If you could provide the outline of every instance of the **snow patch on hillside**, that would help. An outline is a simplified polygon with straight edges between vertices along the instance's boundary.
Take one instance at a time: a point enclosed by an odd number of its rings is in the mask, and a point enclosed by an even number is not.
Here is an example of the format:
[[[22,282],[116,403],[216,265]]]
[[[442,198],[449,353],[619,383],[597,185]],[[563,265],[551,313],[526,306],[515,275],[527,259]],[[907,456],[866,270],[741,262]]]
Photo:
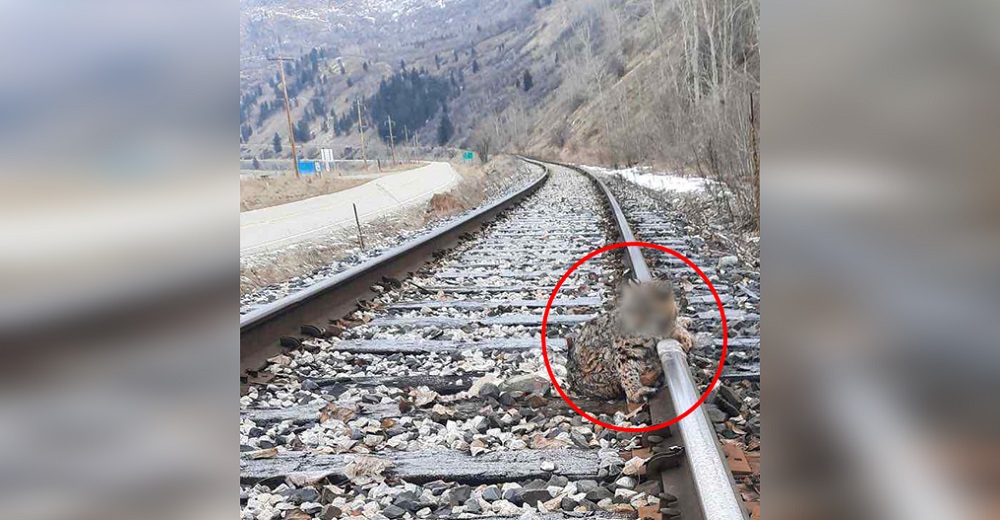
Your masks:
[[[648,167],[639,166],[623,169],[611,169],[598,167],[584,166],[591,172],[618,176],[624,179],[654,190],[664,192],[685,193],[700,192],[704,191],[708,180],[703,178],[682,176],[674,174],[654,171]]]

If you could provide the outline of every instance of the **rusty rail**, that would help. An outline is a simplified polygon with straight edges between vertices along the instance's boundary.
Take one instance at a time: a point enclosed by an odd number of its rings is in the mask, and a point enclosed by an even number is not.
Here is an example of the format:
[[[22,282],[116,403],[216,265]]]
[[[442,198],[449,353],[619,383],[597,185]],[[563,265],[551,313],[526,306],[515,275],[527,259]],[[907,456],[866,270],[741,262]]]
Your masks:
[[[645,437],[660,437],[657,450],[667,461],[656,465],[666,493],[680,498],[668,507],[669,512],[661,517],[670,517],[677,513],[682,519],[723,520],[748,520],[748,515],[712,425],[703,409],[699,408],[671,427]],[[686,355],[675,340],[661,341],[657,347],[664,370],[665,386],[650,402],[650,412],[653,422],[664,422],[678,415],[698,401],[700,395],[691,376]],[[559,165],[587,175],[601,190],[608,199],[622,242],[635,242],[635,237],[619,204],[604,182],[594,174],[574,165],[551,163]],[[640,282],[654,279],[638,247],[628,247],[625,257],[634,278]],[[674,462],[669,455],[681,452],[683,460]],[[685,499],[692,496],[698,497],[695,501]]]
[[[545,165],[529,161],[544,168],[544,173],[527,187],[432,232],[394,248],[377,257],[303,290],[248,313],[240,318],[240,374],[242,380],[264,365],[267,358],[279,353],[281,342],[295,344],[303,329],[311,329],[311,334],[323,334],[330,321],[346,316],[355,309],[358,301],[374,297],[371,286],[385,278],[395,278],[416,270],[432,258],[432,254],[453,246],[465,234],[471,232],[533,193],[547,181],[550,173]]]

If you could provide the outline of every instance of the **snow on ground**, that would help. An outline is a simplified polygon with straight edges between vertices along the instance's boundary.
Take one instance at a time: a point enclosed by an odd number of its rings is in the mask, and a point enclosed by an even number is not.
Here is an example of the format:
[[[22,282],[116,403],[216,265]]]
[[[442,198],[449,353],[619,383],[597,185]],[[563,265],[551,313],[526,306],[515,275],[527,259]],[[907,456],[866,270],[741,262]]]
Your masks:
[[[687,177],[666,173],[654,171],[648,167],[639,166],[623,169],[610,169],[599,167],[583,166],[592,172],[618,176],[650,189],[665,192],[687,193],[704,191],[706,183],[710,181],[703,178],[695,177]]]

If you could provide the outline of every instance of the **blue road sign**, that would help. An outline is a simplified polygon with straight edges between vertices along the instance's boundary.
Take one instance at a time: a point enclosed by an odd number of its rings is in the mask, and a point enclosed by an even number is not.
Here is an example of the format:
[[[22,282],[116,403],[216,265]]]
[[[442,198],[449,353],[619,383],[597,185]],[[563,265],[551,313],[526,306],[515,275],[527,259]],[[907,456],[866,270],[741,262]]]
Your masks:
[[[315,174],[317,171],[317,162],[313,161],[303,161],[299,160],[299,170],[301,174]]]

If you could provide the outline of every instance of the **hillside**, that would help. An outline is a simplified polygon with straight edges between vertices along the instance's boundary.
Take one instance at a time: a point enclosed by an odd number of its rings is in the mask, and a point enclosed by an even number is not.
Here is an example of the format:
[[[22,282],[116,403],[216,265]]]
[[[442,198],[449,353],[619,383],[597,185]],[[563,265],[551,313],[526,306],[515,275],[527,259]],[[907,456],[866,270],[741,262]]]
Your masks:
[[[375,133],[389,138],[389,118],[393,119],[392,141],[426,148],[443,142],[451,147],[515,151],[603,165],[653,163],[669,169],[693,171],[721,181],[734,195],[729,203],[751,226],[756,212],[756,103],[759,90],[758,3],[729,0],[460,0],[354,0],[337,2],[256,0],[244,2],[241,44],[244,51],[241,87],[241,154],[244,159],[289,156],[287,145],[276,155],[273,136],[288,137],[276,62],[265,61],[269,55],[291,56],[298,61],[285,66],[302,155],[316,157],[319,147],[332,147],[338,155],[357,158],[361,135],[357,124],[360,105],[369,157],[387,157],[387,146]],[[446,112],[450,125],[440,123]]]

